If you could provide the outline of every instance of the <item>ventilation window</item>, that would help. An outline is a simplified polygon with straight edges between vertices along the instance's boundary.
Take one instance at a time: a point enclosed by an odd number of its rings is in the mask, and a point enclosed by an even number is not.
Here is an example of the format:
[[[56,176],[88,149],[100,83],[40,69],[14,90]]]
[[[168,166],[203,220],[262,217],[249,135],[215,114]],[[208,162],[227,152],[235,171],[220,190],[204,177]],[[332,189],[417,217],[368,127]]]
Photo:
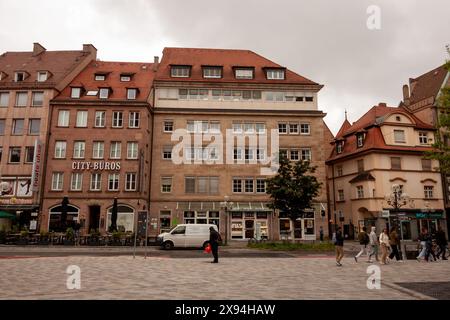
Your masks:
[[[400,116],[396,116],[396,121],[400,122],[401,121],[401,117]]]

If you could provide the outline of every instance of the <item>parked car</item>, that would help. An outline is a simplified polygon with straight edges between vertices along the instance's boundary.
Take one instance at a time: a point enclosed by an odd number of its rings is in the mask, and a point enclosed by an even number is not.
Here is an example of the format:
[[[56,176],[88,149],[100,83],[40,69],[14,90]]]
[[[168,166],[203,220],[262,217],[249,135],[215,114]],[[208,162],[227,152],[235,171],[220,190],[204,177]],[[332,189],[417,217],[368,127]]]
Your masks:
[[[157,241],[160,246],[164,249],[169,250],[175,247],[180,247],[185,248],[189,247],[198,248],[205,248],[209,243],[210,227],[214,227],[217,232],[219,230],[215,224],[179,224],[171,229],[170,232],[162,233],[157,237]]]

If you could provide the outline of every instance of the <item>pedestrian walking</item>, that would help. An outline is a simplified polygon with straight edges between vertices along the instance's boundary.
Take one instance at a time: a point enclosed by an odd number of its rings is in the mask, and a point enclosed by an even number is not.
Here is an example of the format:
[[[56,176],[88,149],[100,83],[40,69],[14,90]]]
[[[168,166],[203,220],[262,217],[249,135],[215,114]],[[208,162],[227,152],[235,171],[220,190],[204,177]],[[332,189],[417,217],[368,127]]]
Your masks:
[[[210,229],[210,237],[209,244],[210,242],[212,252],[214,259],[211,263],[218,263],[218,250],[219,242],[221,241],[221,237],[219,233],[215,230],[215,228],[211,226]]]
[[[421,248],[421,252],[419,254],[416,258],[420,263],[421,258],[424,258],[426,254],[426,239],[428,235],[428,231],[426,228],[422,228],[418,238]]]
[[[361,232],[358,235],[358,239],[360,246],[360,250],[358,254],[354,257],[355,261],[358,262],[358,258],[363,254],[365,253],[367,257],[368,256],[369,256],[367,249],[367,245],[370,243],[370,239],[366,231],[367,230],[366,227],[363,227]]]
[[[380,235],[379,240],[381,247],[381,251],[382,255],[381,258],[381,262],[382,264],[386,264],[386,260],[388,255],[389,246],[390,246],[389,240],[388,229],[386,228],[385,227],[383,231]]]
[[[319,232],[320,238],[320,242],[322,243],[324,239],[324,233],[323,228],[321,225],[320,228]]]
[[[443,231],[441,226],[439,226],[436,235],[436,243],[439,249],[439,250],[437,254],[438,259],[442,253],[442,260],[447,260],[447,258],[445,256],[448,243],[446,237],[445,232]]]
[[[391,231],[389,237],[389,243],[392,250],[388,258],[392,260],[395,257],[397,261],[401,261],[402,260],[399,252],[400,246],[400,239],[396,230],[396,228],[395,226],[391,228]]]
[[[335,240],[336,260],[336,265],[340,267],[341,265],[342,267],[341,261],[344,255],[344,248],[343,250],[344,242],[344,238],[341,229],[341,227],[337,227],[337,231],[335,236]]]
[[[434,262],[435,261],[437,260],[434,250],[433,242],[433,238],[431,234],[429,233],[427,233],[425,239],[425,245],[426,249],[425,256],[425,261],[429,262],[430,261],[430,257],[433,257]]]
[[[374,226],[371,227],[371,232],[369,236],[370,241],[371,251],[369,255],[368,262],[371,263],[372,263],[372,259],[371,261],[372,256],[375,256],[376,261],[379,261],[378,253],[379,245],[378,238],[376,234],[376,227]]]

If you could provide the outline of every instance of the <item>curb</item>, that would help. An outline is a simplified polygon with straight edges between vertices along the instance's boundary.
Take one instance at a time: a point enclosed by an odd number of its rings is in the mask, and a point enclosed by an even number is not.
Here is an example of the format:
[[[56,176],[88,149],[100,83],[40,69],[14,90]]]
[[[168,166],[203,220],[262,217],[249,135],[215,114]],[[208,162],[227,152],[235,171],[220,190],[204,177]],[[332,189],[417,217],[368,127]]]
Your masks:
[[[390,282],[383,282],[382,285],[395,290],[406,294],[414,298],[421,300],[438,300],[434,298],[427,295],[422,294],[418,292],[408,289],[405,288]]]

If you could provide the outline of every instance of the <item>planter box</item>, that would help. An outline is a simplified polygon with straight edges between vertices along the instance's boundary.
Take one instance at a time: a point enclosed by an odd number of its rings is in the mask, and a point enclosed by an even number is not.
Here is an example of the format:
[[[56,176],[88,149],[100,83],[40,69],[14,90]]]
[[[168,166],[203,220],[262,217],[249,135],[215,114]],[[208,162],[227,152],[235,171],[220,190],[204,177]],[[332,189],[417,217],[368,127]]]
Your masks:
[[[50,244],[50,240],[46,239],[48,240],[39,240],[38,245],[49,245]]]
[[[64,240],[64,245],[74,245],[75,243],[75,241],[73,240]]]
[[[27,245],[28,243],[28,239],[19,239],[16,244],[19,245]]]

